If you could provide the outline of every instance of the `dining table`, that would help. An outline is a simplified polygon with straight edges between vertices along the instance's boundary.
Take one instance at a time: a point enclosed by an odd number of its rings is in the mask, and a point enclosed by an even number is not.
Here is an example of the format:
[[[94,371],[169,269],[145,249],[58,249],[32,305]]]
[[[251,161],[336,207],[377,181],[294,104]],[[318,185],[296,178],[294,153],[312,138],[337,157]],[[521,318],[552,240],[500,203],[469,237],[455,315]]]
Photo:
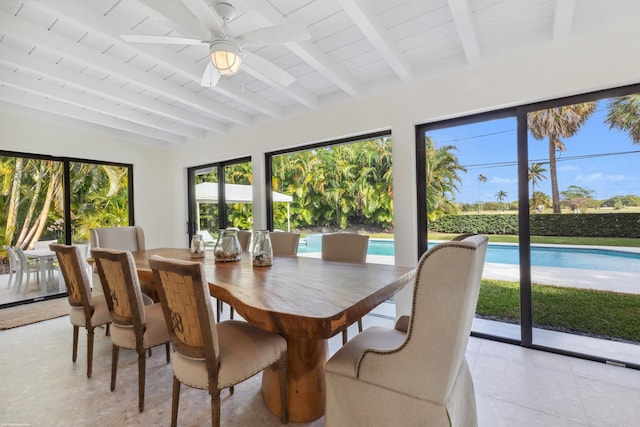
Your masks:
[[[412,280],[415,273],[413,268],[383,264],[331,262],[316,258],[297,256],[274,257],[272,265],[264,267],[253,266],[249,252],[243,254],[239,262],[215,262],[212,254],[198,260],[203,263],[211,296],[230,304],[241,317],[255,326],[281,334],[287,341],[287,392],[289,420],[293,422],[309,422],[325,414],[325,391],[324,366],[329,356],[328,339],[341,332],[394,294]],[[188,248],[162,248],[132,252],[140,281],[153,282],[153,275],[147,260],[153,255],[182,260],[191,260],[191,254]],[[262,373],[262,395],[267,406],[276,416],[280,416],[279,379],[277,369],[273,366]]]
[[[25,256],[29,259],[36,260],[38,264],[39,270],[40,285],[43,292],[46,292],[46,287],[51,284],[53,275],[53,264],[56,259],[56,253],[48,248],[38,248],[40,249],[24,250]]]

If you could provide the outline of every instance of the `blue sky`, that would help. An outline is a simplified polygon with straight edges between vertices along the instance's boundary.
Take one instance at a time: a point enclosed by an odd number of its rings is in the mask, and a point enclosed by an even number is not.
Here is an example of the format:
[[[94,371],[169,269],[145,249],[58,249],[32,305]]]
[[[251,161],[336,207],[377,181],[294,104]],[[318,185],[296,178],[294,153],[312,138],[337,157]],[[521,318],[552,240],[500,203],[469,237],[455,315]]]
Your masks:
[[[640,194],[640,145],[634,145],[626,132],[611,129],[604,123],[607,113],[607,101],[598,102],[597,110],[575,136],[564,140],[566,151],[557,153],[558,179],[559,192],[565,191],[571,184],[594,191],[593,198],[604,199],[617,195]],[[456,197],[457,202],[474,203],[479,200],[496,201],[496,193],[501,190],[506,192],[508,202],[517,200],[517,175],[516,118],[507,118],[498,120],[427,132],[437,146],[453,145],[458,148],[457,155],[461,164],[468,168],[467,173],[461,174],[463,182]],[[536,185],[536,191],[542,191],[551,197],[551,185],[548,160],[548,140],[535,140],[529,133],[529,163],[536,161],[544,164],[546,178]],[[479,173],[487,177],[487,181],[481,184],[478,179]],[[603,155],[633,151],[637,153],[620,155]]]

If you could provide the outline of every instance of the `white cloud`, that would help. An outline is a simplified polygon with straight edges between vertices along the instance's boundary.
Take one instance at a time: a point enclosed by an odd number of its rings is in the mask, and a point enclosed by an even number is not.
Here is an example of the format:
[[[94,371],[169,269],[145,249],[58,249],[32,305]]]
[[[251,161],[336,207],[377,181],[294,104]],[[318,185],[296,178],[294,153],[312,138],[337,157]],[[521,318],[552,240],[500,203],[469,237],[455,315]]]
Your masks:
[[[496,177],[492,177],[490,181],[491,183],[504,184],[516,184],[517,182],[517,178],[510,178]]]
[[[612,182],[629,181],[633,178],[622,175],[606,175],[602,173],[593,173],[595,174],[584,175],[580,174],[576,175],[575,180],[579,182]]]

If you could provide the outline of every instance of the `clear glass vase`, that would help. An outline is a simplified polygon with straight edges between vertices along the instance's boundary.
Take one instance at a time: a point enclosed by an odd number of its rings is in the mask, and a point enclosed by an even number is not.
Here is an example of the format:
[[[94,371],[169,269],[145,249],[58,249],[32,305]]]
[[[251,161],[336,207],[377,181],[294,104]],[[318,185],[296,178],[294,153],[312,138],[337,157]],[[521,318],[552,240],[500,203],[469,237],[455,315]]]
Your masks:
[[[271,243],[268,230],[261,230],[256,232],[252,255],[253,259],[253,266],[271,266],[272,264],[273,255]]]
[[[190,250],[191,252],[191,258],[202,258],[205,256],[204,245],[203,237],[199,234],[194,234],[192,237]]]
[[[236,230],[224,229],[219,230],[219,235],[214,250],[215,262],[226,262],[239,261],[241,258],[242,250]]]

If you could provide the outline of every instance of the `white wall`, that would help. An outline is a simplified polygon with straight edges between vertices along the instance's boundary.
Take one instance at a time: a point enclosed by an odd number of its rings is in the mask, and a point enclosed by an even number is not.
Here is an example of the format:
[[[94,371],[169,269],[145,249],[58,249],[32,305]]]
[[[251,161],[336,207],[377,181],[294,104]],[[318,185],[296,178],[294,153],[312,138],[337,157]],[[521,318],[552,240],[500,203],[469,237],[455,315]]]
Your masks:
[[[160,247],[178,243],[170,240],[166,233],[170,223],[167,213],[167,206],[170,200],[166,190],[169,175],[165,173],[167,166],[167,151],[154,148],[115,136],[90,130],[82,125],[75,125],[55,117],[39,115],[37,120],[19,109],[12,110],[4,106],[0,111],[0,150],[4,150],[27,153],[126,163],[133,164],[134,182],[134,210],[136,223],[145,229],[147,247]],[[186,237],[182,243],[186,246]]]

